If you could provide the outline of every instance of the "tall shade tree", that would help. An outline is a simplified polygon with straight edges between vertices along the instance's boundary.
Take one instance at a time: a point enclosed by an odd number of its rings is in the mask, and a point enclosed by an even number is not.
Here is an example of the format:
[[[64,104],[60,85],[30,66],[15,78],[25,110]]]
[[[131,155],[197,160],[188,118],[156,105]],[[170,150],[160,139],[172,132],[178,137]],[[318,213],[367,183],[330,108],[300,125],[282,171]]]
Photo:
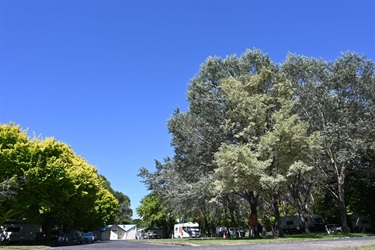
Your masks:
[[[233,140],[223,144],[219,151],[215,154],[218,167],[216,173],[217,179],[215,183],[216,190],[224,192],[229,189],[234,191],[251,190],[260,192],[267,196],[273,205],[274,213],[277,219],[281,237],[283,232],[279,208],[281,195],[287,191],[286,185],[289,179],[298,173],[307,172],[313,169],[312,163],[313,156],[319,154],[319,134],[307,135],[307,124],[301,121],[293,111],[296,101],[293,97],[293,89],[290,83],[278,75],[267,69],[263,69],[259,74],[237,80],[233,78],[228,79],[222,86],[227,105],[231,108],[227,113],[227,118],[226,126],[228,133],[233,133]]]
[[[190,82],[187,97],[190,105],[186,112],[176,110],[168,122],[168,128],[172,136],[172,145],[175,150],[174,156],[163,163],[157,162],[156,172],[152,173],[143,167],[140,171],[140,175],[150,190],[158,193],[169,209],[177,214],[187,211],[208,219],[211,205],[226,206],[225,197],[235,194],[249,202],[252,213],[257,214],[258,199],[272,206],[277,214],[281,201],[287,201],[302,217],[311,209],[314,190],[319,187],[327,188],[336,197],[344,230],[348,230],[346,220],[345,180],[349,169],[351,178],[361,178],[362,174],[356,175],[358,169],[365,171],[373,168],[375,131],[374,126],[374,64],[363,57],[350,52],[346,53],[334,63],[291,55],[278,67],[265,55],[260,50],[249,50],[239,57],[231,56],[226,58],[210,57],[202,64],[198,73]],[[224,169],[225,165],[233,167],[251,182],[247,182],[233,175],[231,168]],[[319,153],[318,132],[320,132],[321,146],[320,157],[314,157]],[[211,189],[211,182],[218,180],[216,189]],[[359,198],[356,192],[350,191],[351,197]],[[351,203],[350,208],[360,208],[357,203]],[[231,187],[231,181],[237,184]],[[365,181],[371,183],[371,178]]]
[[[63,227],[68,230],[73,228],[82,229],[91,229],[113,220],[118,206],[117,200],[105,187],[105,183],[98,176],[97,169],[90,165],[81,157],[76,155],[69,146],[52,138],[41,140],[37,138],[31,140],[25,135],[28,132],[13,124],[0,126],[0,148],[1,178],[11,178],[15,176],[24,182],[19,186],[14,199],[5,200],[1,206],[3,219],[25,219],[35,223],[41,224],[47,235],[51,232],[52,227]]]
[[[33,222],[41,224],[47,235],[55,225],[69,229],[73,228],[90,229],[105,223],[114,217],[116,207],[117,203],[114,197],[104,187],[103,183],[98,176],[96,168],[90,165],[82,158],[76,155],[69,146],[61,142],[57,142],[54,138],[48,138],[44,140],[34,140],[32,152],[33,160],[33,166],[28,169],[24,169],[24,177],[27,183],[21,187],[17,201],[13,205],[13,218],[26,218]]]
[[[149,180],[157,181],[158,177],[162,177],[165,181],[165,189],[169,191],[164,193],[164,197],[179,202],[180,206],[174,207],[188,207],[191,212],[202,213],[208,209],[211,205],[207,204],[214,196],[210,189],[211,180],[214,170],[217,166],[214,160],[214,155],[220,146],[222,142],[226,141],[229,135],[224,133],[223,126],[225,121],[226,109],[226,104],[221,91],[220,86],[223,80],[229,77],[239,78],[243,75],[255,74],[259,72],[261,68],[265,66],[270,68],[274,67],[269,57],[258,50],[249,50],[239,57],[235,56],[230,56],[224,59],[216,57],[209,57],[204,64],[201,65],[199,72],[190,82],[187,97],[190,104],[189,108],[185,113],[177,109],[168,122],[168,127],[169,131],[172,135],[172,145],[175,150],[175,155],[168,164],[168,169],[160,171],[152,177],[148,174],[142,176],[148,176]],[[200,195],[194,195],[200,190]],[[145,168],[140,171],[146,173]]]
[[[371,167],[365,159],[370,154],[374,151],[374,125],[375,115],[374,100],[375,88],[374,63],[359,55],[348,51],[334,62],[327,62],[320,60],[294,55],[290,55],[280,68],[297,89],[296,94],[299,100],[301,115],[309,123],[312,130],[321,132],[324,154],[321,159],[321,170],[326,178],[325,183],[329,183],[328,179],[335,178],[335,186],[325,185],[337,200],[339,215],[344,231],[348,232],[347,212],[345,196],[345,184],[348,171],[359,166],[367,168]]]

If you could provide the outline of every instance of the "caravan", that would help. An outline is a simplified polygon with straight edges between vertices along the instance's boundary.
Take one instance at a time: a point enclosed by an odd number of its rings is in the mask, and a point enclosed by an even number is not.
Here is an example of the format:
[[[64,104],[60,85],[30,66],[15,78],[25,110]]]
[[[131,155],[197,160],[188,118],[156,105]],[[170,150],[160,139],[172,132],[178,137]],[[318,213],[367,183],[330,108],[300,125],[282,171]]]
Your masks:
[[[350,219],[354,232],[368,232],[372,231],[372,225],[369,218],[365,216],[355,215],[353,215]]]
[[[35,241],[39,235],[41,231],[40,225],[36,225],[31,223],[27,221],[7,221],[4,223],[4,227],[10,235],[10,241]]]
[[[304,230],[304,226],[299,215],[297,214],[296,214],[292,216],[281,217],[281,221],[282,225],[281,225],[285,233],[290,234],[302,233]],[[323,232],[325,229],[325,222],[322,216],[314,214],[309,214],[305,215],[305,220],[306,220],[308,224],[309,230],[313,232],[318,231]]]
[[[174,235],[173,233],[174,238],[197,238],[201,236],[201,234],[198,223],[188,222],[187,223],[183,223],[177,224],[174,225]]]

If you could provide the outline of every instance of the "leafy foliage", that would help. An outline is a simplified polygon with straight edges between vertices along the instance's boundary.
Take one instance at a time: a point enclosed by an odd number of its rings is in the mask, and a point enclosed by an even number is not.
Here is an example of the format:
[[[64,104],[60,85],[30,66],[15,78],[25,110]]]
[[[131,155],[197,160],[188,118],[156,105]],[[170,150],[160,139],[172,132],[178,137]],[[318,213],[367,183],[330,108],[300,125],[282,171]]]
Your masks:
[[[25,219],[42,225],[47,234],[55,227],[86,229],[92,229],[114,220],[118,206],[118,202],[111,192],[105,187],[105,183],[97,173],[97,169],[88,164],[86,160],[75,154],[69,146],[52,138],[41,140],[37,138],[30,140],[26,135],[26,131],[13,124],[2,124],[0,128],[0,161],[3,172],[0,172],[0,178],[22,177],[23,183],[19,186],[16,198],[3,201],[3,219]]]
[[[161,200],[156,194],[150,194],[146,196],[141,200],[141,204],[136,210],[138,215],[140,215],[144,223],[149,227],[162,228],[166,230],[166,235],[169,235],[173,230],[173,226],[176,222],[175,217],[170,214],[165,208],[165,204]]]
[[[326,178],[323,183],[336,198],[340,217],[344,230],[348,231],[346,216],[345,186],[346,176],[350,168],[361,166],[369,166],[364,159],[368,154],[372,154],[374,142],[374,90],[375,86],[374,65],[372,61],[367,61],[364,57],[351,52],[346,52],[335,62],[329,62],[290,55],[287,60],[282,66],[282,70],[298,89],[297,93],[299,98],[300,110],[301,115],[309,122],[312,131],[320,131],[324,152],[320,160],[321,169]],[[327,185],[332,177],[336,179],[334,187]]]
[[[225,58],[209,57],[201,67],[199,72],[191,81],[187,95],[190,105],[187,112],[175,111],[168,123],[175,154],[172,158],[166,158],[164,163],[156,162],[156,170],[153,174],[143,167],[139,175],[148,188],[161,199],[163,206],[181,219],[193,218],[204,224],[204,230],[210,230],[223,221],[227,221],[228,211],[232,225],[237,225],[235,213],[244,217],[249,216],[248,207],[243,201],[247,200],[252,214],[257,213],[259,203],[264,218],[274,215],[278,220],[283,212],[288,215],[291,211],[301,214],[301,219],[331,197],[337,200],[338,216],[346,231],[346,213],[374,214],[367,207],[373,207],[373,198],[364,200],[360,195],[365,189],[372,190],[374,181],[373,175],[375,116],[374,96],[375,90],[374,63],[352,52],[345,53],[337,60],[333,62],[291,55],[279,66],[274,65],[267,55],[258,50],[249,50],[239,57],[233,56]]]

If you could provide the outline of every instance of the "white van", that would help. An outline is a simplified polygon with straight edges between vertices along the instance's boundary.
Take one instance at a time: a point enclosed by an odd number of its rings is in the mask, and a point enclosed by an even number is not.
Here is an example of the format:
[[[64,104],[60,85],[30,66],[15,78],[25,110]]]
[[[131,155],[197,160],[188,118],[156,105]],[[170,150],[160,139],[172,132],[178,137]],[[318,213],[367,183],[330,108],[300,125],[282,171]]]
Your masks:
[[[174,238],[197,238],[201,236],[201,234],[198,223],[188,222],[187,223],[183,223],[177,224],[174,225]]]

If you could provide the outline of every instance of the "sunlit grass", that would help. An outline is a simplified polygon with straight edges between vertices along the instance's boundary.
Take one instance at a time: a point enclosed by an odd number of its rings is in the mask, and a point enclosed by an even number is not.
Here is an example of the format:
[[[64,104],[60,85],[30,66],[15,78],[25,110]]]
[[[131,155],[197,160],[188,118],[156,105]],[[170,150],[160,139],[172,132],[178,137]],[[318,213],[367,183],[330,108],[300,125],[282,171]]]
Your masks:
[[[181,239],[163,239],[155,240],[157,239],[150,240],[146,240],[149,242],[169,244],[184,245],[196,245],[200,246],[211,245],[227,245],[250,244],[261,244],[284,242],[294,242],[310,240],[325,239],[347,238],[354,237],[362,237],[371,236],[371,234],[343,234],[339,233],[330,235],[322,233],[310,233],[312,234],[307,234],[289,235],[283,238],[265,237],[247,238],[232,238],[226,239],[215,237],[204,237],[196,239],[185,238]]]
[[[287,242],[295,242],[311,240],[323,239],[333,239],[342,238],[361,237],[374,236],[374,234],[361,234],[357,233],[353,234],[343,234],[339,233],[330,235],[322,233],[312,233],[310,234],[305,234],[289,235],[284,238],[265,237],[249,238],[247,237],[243,238],[233,238],[225,239],[217,237],[206,237],[195,239],[183,238],[185,239],[163,239],[141,240],[146,242],[162,244],[189,245],[205,246],[212,245],[225,245],[260,244],[274,243]],[[29,250],[46,249],[50,246],[36,245],[22,246],[20,245],[0,245],[0,250]],[[369,246],[365,246],[353,248],[348,248],[351,250],[375,250],[375,245],[371,245]]]
[[[375,245],[370,245],[368,246],[364,246],[352,248],[348,248],[348,250],[350,249],[351,250],[375,250]]]
[[[49,247],[47,246],[35,246],[37,245],[29,246],[13,245],[0,245],[0,249],[3,250],[30,250],[45,249]]]

